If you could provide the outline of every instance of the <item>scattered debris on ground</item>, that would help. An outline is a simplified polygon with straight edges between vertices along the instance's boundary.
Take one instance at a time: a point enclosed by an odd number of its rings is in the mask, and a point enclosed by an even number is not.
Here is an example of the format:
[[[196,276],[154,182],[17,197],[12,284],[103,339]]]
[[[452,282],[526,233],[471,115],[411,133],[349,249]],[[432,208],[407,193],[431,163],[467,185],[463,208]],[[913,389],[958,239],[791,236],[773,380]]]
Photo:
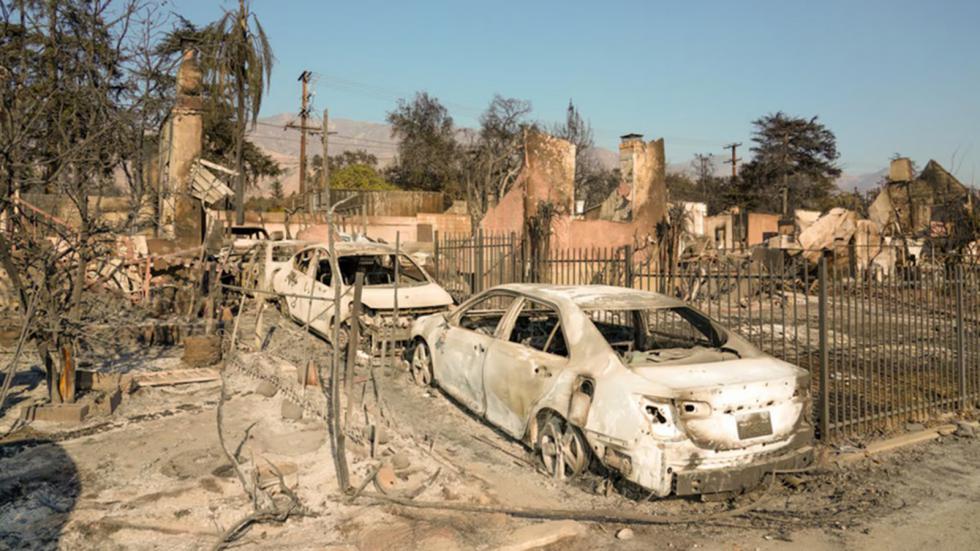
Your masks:
[[[225,357],[217,379],[158,385],[135,384],[112,416],[93,416],[70,428],[37,420],[5,436],[0,445],[0,539],[10,547],[62,545],[74,548],[136,547],[201,548],[240,536],[234,544],[261,547],[305,546],[348,548],[533,549],[551,545],[575,549],[645,546],[668,537],[674,548],[694,548],[724,533],[727,541],[792,542],[798,533],[816,531],[831,542],[862,534],[935,500],[958,495],[979,484],[974,473],[956,467],[978,451],[969,424],[925,447],[903,450],[848,466],[783,476],[755,492],[715,502],[687,499],[647,500],[609,482],[594,474],[567,484],[542,475],[531,452],[466,413],[437,390],[420,388],[398,367],[357,364],[347,442],[352,494],[339,494],[325,422],[326,400],[320,385],[306,385],[299,375],[311,358],[318,368],[328,360],[330,346],[276,315],[266,317],[266,325],[276,329],[265,350],[243,350]],[[147,350],[133,378],[182,370],[181,349]],[[620,521],[559,518],[569,509],[587,515],[609,510],[625,515]],[[246,310],[239,331],[248,336],[253,321]],[[662,519],[664,523],[628,521],[629,515]],[[286,402],[304,415],[282,415]],[[2,421],[8,428],[15,416],[9,411]]]

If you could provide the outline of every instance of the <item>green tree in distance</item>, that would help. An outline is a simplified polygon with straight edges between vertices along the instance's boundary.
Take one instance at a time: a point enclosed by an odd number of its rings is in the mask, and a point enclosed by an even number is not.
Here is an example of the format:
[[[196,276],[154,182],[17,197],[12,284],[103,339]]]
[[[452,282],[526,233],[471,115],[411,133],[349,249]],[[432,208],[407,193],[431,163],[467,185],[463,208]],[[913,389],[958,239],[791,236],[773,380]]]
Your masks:
[[[742,166],[737,187],[738,196],[746,208],[779,212],[782,208],[782,189],[788,188],[791,208],[809,208],[822,209],[831,203],[836,190],[834,181],[842,173],[836,163],[839,156],[835,135],[815,117],[809,118],[794,117],[778,111],[753,121],[755,127],[752,148],[753,158]]]
[[[385,180],[383,176],[376,171],[373,167],[363,164],[352,164],[330,173],[330,183],[332,189],[382,190],[393,190],[398,188]]]
[[[458,194],[459,173],[457,159],[459,147],[456,141],[454,123],[446,108],[434,97],[425,92],[418,92],[411,101],[401,99],[394,110],[388,113],[387,120],[392,127],[392,136],[399,138],[398,155],[395,163],[388,171],[388,178],[402,189],[434,191],[444,191],[454,195]]]

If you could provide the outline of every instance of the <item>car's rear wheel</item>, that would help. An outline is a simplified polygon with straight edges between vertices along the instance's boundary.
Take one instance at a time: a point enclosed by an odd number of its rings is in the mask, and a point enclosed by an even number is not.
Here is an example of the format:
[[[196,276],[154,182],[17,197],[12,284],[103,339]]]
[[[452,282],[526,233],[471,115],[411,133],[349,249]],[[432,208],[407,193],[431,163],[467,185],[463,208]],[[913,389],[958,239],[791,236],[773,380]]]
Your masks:
[[[544,468],[549,475],[556,479],[574,478],[586,470],[589,462],[589,449],[587,443],[579,430],[569,423],[556,416],[549,416],[538,431],[538,448]]]
[[[410,366],[411,376],[416,383],[422,386],[430,386],[433,381],[433,373],[431,352],[424,341],[418,341],[413,351]]]

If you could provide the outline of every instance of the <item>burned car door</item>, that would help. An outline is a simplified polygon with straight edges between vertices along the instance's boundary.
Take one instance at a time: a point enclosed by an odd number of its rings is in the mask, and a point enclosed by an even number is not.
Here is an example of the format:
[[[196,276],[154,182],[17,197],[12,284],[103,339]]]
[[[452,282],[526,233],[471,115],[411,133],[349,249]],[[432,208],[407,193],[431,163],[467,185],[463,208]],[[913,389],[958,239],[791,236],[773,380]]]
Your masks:
[[[328,251],[320,249],[317,256],[313,261],[312,273],[312,295],[315,300],[308,301],[309,317],[311,327],[325,335],[330,335],[332,317],[334,312],[334,295],[333,284],[340,284],[339,278],[334,278],[334,265]]]
[[[475,413],[482,415],[485,411],[483,380],[483,365],[487,351],[494,341],[503,320],[515,301],[514,295],[499,293],[490,293],[455,313],[435,341],[433,353],[438,355],[440,360],[434,366],[436,380],[442,387]]]
[[[309,299],[300,298],[309,295],[312,289],[312,277],[311,273],[316,255],[317,249],[312,248],[301,251],[294,256],[292,267],[283,276],[280,287],[277,291],[287,294],[286,302],[290,315],[301,322],[305,322],[309,313]]]
[[[559,312],[554,306],[525,298],[519,306],[517,314],[504,330],[501,338],[493,341],[487,353],[483,368],[486,397],[486,418],[512,436],[519,438],[524,435],[527,423],[536,403],[554,384],[560,371],[567,365],[569,354]]]

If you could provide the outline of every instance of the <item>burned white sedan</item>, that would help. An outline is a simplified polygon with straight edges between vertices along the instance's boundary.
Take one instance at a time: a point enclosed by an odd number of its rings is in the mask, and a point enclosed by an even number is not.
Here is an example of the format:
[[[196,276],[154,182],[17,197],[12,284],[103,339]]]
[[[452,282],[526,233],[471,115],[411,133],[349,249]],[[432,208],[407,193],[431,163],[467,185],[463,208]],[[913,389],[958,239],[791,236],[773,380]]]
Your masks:
[[[487,421],[539,451],[547,471],[560,478],[582,474],[594,461],[659,496],[739,491],[756,486],[768,472],[807,467],[813,460],[809,375],[805,370],[768,356],[685,303],[655,293],[608,286],[565,287],[536,284],[502,285],[472,297],[453,312],[418,319],[412,329],[411,373],[418,383],[437,385]]]
[[[407,340],[410,322],[419,316],[445,311],[453,302],[449,294],[430,278],[428,274],[406,254],[396,254],[395,248],[383,244],[359,242],[341,242],[335,244],[335,256],[331,257],[328,247],[322,244],[310,245],[296,252],[287,266],[277,271],[272,278],[273,289],[282,297],[282,303],[289,315],[301,324],[308,324],[311,329],[325,338],[330,339],[335,310],[333,306],[335,286],[339,284],[342,297],[339,314],[342,323],[339,346],[346,346],[348,331],[347,323],[353,299],[352,287],[358,272],[364,273],[362,296],[363,322],[372,321],[389,326],[385,337],[393,341]],[[393,319],[397,278],[398,319]],[[371,331],[374,325],[365,329]]]

